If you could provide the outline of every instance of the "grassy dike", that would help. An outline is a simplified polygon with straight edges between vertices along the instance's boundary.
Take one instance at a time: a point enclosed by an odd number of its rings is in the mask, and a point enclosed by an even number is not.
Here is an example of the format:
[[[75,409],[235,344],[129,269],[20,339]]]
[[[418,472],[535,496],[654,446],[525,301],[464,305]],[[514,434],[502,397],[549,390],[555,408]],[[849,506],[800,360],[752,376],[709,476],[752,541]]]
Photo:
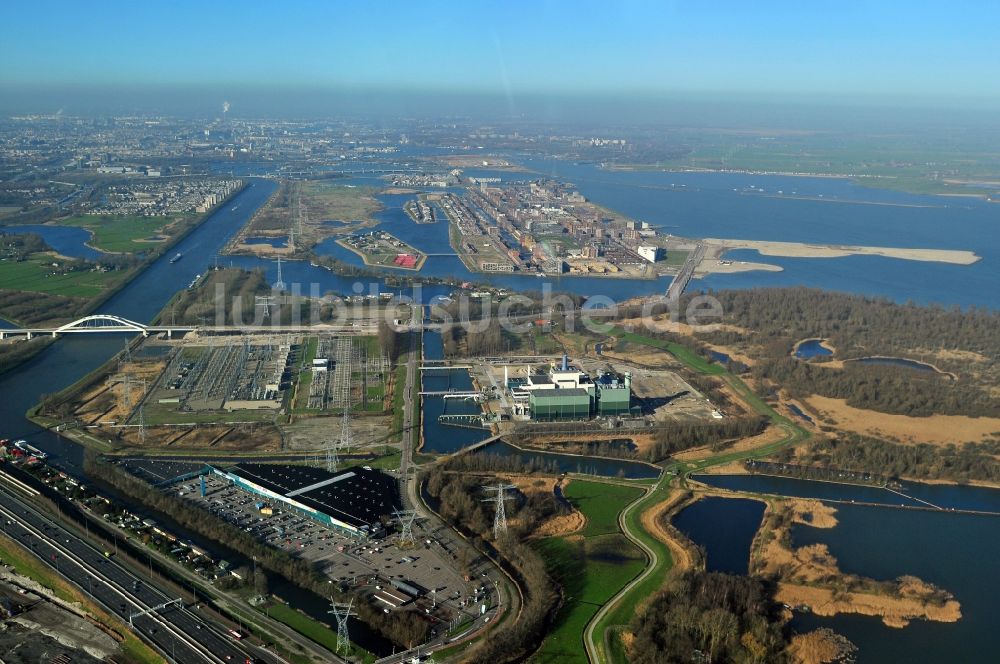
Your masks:
[[[619,522],[625,535],[645,552],[648,566],[642,573],[600,608],[588,624],[584,639],[590,661],[597,663],[614,662],[628,662],[618,634],[629,624],[643,602],[662,587],[673,565],[673,560],[667,545],[645,530],[641,523],[642,514],[668,499],[676,481],[684,486],[689,475],[712,466],[748,458],[767,456],[785,447],[805,441],[812,434],[775,411],[738,377],[728,372],[723,366],[709,362],[683,345],[648,337],[618,328],[610,328],[609,334],[622,337],[626,341],[658,348],[670,353],[690,369],[701,374],[718,376],[756,412],[769,418],[784,434],[778,441],[750,450],[719,454],[697,462],[670,466],[655,486],[642,497],[626,507],[619,516]]]
[[[581,531],[567,536],[546,538],[537,542],[536,547],[545,560],[553,577],[558,580],[563,590],[563,601],[553,623],[553,628],[531,661],[540,663],[587,663],[587,655],[580,647],[585,628],[601,606],[621,590],[624,584],[639,574],[645,565],[643,553],[627,539],[619,526],[618,516],[623,509],[644,493],[641,488],[610,482],[572,479],[564,490],[564,496],[586,517],[586,524]]]

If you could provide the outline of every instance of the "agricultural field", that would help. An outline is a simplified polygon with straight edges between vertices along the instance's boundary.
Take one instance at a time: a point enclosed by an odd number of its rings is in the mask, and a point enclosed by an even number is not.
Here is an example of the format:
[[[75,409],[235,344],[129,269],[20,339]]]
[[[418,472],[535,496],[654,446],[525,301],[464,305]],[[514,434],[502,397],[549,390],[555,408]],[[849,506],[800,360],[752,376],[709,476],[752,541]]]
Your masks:
[[[94,236],[89,244],[99,250],[111,253],[141,253],[154,249],[180,232],[187,223],[195,219],[195,215],[178,215],[167,217],[83,215],[58,221],[59,225],[81,227],[90,230]]]
[[[129,274],[127,270],[109,271],[83,270],[61,273],[56,265],[61,266],[66,262],[48,253],[31,254],[26,261],[0,260],[0,283],[4,290],[24,291],[78,298],[92,298],[98,296],[107,288],[115,286]]]

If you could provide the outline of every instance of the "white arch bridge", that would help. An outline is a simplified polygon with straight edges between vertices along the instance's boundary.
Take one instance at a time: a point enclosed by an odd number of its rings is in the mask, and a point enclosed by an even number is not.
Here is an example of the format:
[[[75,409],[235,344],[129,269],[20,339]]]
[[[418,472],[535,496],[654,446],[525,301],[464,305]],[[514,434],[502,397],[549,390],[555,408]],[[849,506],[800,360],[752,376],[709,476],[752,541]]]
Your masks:
[[[136,333],[146,337],[152,334],[165,334],[169,339],[174,334],[183,334],[195,331],[211,334],[243,334],[266,333],[270,334],[306,332],[321,332],[344,335],[371,335],[377,332],[376,322],[372,320],[339,324],[311,324],[305,323],[287,324],[275,323],[264,325],[204,325],[200,326],[182,325],[146,325],[117,316],[96,313],[58,327],[44,328],[22,328],[0,329],[0,340],[16,336],[25,336],[30,339],[36,336],[46,336],[57,337],[63,334],[90,333]]]
[[[184,333],[193,331],[196,327],[188,326],[150,326],[135,322],[118,316],[101,314],[87,316],[61,326],[52,328],[26,328],[0,329],[0,340],[13,336],[25,336],[30,339],[37,335],[57,337],[62,334],[75,333],[139,333],[146,337],[152,334],[166,333],[169,338],[174,333]]]

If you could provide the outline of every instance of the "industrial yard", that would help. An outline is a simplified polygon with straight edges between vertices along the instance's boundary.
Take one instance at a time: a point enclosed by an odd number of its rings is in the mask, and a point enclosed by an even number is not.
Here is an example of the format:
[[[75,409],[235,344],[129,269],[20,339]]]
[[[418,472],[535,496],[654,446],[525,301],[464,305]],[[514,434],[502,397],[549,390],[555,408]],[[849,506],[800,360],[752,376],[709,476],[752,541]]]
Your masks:
[[[89,435],[128,446],[172,449],[258,450],[277,449],[281,444],[277,426],[289,426],[295,439],[302,433],[298,420],[308,423],[318,416],[341,414],[346,409],[364,416],[366,421],[352,426],[360,432],[355,443],[362,444],[377,436],[383,439],[389,434],[386,425],[393,366],[372,337],[321,334],[293,334],[197,335],[171,339],[151,338],[124,353],[106,375],[97,377],[66,400],[66,411]],[[333,427],[327,422],[319,431],[310,426],[309,450],[326,445]]]

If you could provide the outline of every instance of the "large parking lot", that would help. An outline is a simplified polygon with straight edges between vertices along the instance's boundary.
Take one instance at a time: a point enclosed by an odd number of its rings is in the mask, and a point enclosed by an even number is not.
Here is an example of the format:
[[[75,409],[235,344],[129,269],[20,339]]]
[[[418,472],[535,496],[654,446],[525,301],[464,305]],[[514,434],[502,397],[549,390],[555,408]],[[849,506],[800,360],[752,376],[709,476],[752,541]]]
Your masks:
[[[355,586],[386,587],[394,580],[419,589],[422,603],[472,615],[476,608],[472,599],[485,580],[476,578],[466,583],[459,572],[455,555],[442,540],[415,527],[415,544],[400,548],[393,535],[382,539],[362,542],[321,524],[301,514],[289,505],[247,491],[218,476],[205,476],[206,496],[201,495],[200,480],[196,478],[173,486],[171,490],[221,519],[254,535],[266,543],[317,564],[331,580]],[[484,590],[477,597],[484,598]]]

